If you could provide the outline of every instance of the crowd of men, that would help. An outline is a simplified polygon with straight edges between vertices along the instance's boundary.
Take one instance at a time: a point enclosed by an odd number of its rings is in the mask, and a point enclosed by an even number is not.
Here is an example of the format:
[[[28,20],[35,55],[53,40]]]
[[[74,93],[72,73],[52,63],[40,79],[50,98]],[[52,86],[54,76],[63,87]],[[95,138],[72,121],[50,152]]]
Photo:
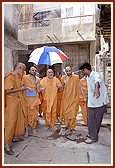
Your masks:
[[[9,145],[10,141],[15,142],[19,142],[25,140],[16,136],[24,134],[24,137],[28,137],[28,124],[31,128],[34,135],[36,132],[35,128],[37,123],[38,114],[37,110],[39,106],[39,114],[43,113],[45,121],[45,127],[49,127],[52,132],[56,131],[54,126],[57,120],[64,120],[65,126],[62,130],[70,129],[73,134],[76,133],[75,127],[75,123],[76,117],[79,112],[79,105],[81,106],[81,110],[83,115],[83,119],[84,123],[88,126],[89,135],[85,141],[87,144],[98,141],[98,135],[102,120],[106,105],[109,102],[107,94],[106,89],[102,76],[98,72],[94,72],[91,68],[90,64],[86,62],[80,65],[79,69],[81,70],[84,76],[80,81],[79,76],[72,74],[72,68],[68,66],[65,69],[66,75],[61,76],[61,75],[58,71],[54,77],[54,73],[52,69],[47,69],[47,76],[41,79],[37,76],[37,68],[33,66],[31,67],[27,76],[25,72],[26,65],[20,62],[14,66],[14,70],[9,73],[5,75],[4,84],[4,117],[4,135],[5,145],[4,149],[7,154],[12,155],[15,153],[12,150]]]

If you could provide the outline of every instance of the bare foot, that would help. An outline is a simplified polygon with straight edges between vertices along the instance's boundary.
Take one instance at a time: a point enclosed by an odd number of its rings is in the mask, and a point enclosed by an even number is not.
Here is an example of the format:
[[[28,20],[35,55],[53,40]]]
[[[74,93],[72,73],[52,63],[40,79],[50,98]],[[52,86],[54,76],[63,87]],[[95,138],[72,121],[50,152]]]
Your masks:
[[[20,141],[19,137],[18,139],[17,136],[13,136],[13,137],[12,141],[15,142],[16,141]]]
[[[32,129],[33,134],[37,133],[36,132],[36,130],[34,129]]]
[[[10,148],[8,144],[5,144],[5,149],[8,151],[10,151]]]
[[[4,149],[7,154],[10,155],[14,155],[14,152],[10,149],[8,144],[5,144],[5,145]]]
[[[51,129],[51,132],[55,132],[56,131],[54,127],[52,125],[50,129]]]
[[[24,137],[28,137],[28,127],[27,127],[25,132]]]

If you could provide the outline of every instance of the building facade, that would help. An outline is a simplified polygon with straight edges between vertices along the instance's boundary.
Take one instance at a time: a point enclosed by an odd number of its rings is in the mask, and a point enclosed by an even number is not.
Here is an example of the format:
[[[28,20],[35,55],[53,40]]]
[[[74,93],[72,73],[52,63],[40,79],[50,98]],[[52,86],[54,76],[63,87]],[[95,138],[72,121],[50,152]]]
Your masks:
[[[4,62],[4,77],[5,75],[5,74],[13,70],[14,65],[18,62],[18,50],[26,50],[29,48],[26,45],[18,41],[18,8],[17,4],[4,4],[3,9],[4,7],[4,31],[3,29],[4,33],[4,58],[3,56]]]
[[[57,10],[55,6],[51,8],[52,5],[46,6],[42,8],[42,7],[38,5],[34,13],[33,21],[31,23],[32,25],[33,26],[27,29],[24,28],[24,23],[20,24],[23,28],[18,30],[18,35],[20,42],[25,43],[23,44],[28,45],[28,49],[30,50],[30,54],[35,48],[41,47],[46,45],[49,46],[55,46],[63,51],[68,57],[61,66],[61,71],[62,73],[62,69],[66,67],[66,65],[71,65],[72,68],[75,73],[79,70],[79,65],[84,61],[89,61],[93,67],[95,64],[96,42],[95,35],[96,13],[96,9],[95,4],[61,4],[57,6]],[[21,51],[19,52],[20,56],[21,56]],[[27,57],[28,60],[29,53]]]

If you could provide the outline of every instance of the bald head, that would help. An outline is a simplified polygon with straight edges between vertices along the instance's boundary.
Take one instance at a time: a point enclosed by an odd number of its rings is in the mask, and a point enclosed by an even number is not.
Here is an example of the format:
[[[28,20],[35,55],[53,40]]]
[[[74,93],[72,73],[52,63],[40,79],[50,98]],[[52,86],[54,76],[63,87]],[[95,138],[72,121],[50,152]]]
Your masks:
[[[23,73],[25,69],[24,70],[25,64],[20,62],[16,64],[15,63],[14,70],[15,74],[19,75],[23,75],[21,74]]]
[[[37,69],[36,67],[32,66],[29,71],[30,74],[34,76],[36,75]]]
[[[65,69],[65,70],[68,69],[73,69],[69,66],[68,65]]]
[[[54,74],[52,69],[48,69],[47,71],[47,75],[49,79],[53,78],[53,76]]]
[[[72,68],[69,66],[68,65],[65,69],[65,71],[67,75],[68,76],[72,75]]]

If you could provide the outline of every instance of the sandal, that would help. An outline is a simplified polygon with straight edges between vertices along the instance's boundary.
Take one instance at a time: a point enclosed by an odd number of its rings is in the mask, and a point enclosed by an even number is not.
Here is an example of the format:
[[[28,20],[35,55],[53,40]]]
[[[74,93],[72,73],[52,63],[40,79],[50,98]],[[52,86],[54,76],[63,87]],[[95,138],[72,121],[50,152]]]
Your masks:
[[[76,130],[75,129],[71,129],[71,131],[74,135],[76,132]]]
[[[24,137],[28,137],[28,133],[26,133],[25,132]]]
[[[22,138],[15,140],[14,138],[12,141],[13,143],[18,142],[24,141],[24,139],[20,139]]]
[[[11,149],[9,150],[8,150],[5,148],[4,147],[5,152],[9,155],[14,155],[14,153]]]
[[[51,132],[55,132],[56,131],[54,127],[53,126],[49,129],[51,129]]]
[[[70,128],[66,126],[67,127],[63,127],[62,130],[65,131]]]

